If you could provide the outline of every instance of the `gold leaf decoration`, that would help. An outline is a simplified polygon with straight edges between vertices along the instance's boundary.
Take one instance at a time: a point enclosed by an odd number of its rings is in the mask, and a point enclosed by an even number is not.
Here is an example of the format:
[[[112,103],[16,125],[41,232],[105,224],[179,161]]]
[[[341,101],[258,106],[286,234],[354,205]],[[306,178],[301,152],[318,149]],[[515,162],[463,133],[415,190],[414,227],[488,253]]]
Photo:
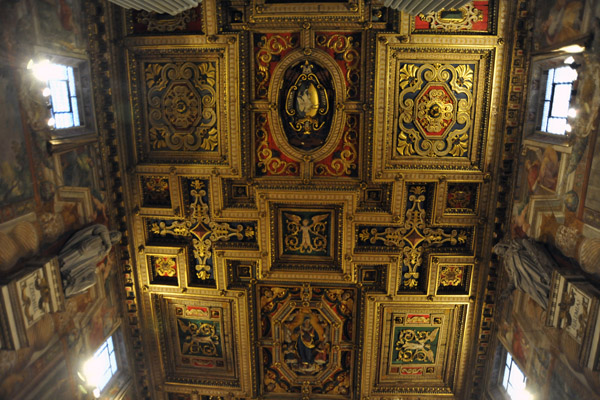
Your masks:
[[[412,86],[418,84],[417,80],[417,76],[418,66],[411,64],[405,64],[400,68],[399,75],[399,85],[401,89],[405,89],[408,86]]]
[[[346,128],[342,140],[343,145],[337,156],[334,156],[329,165],[324,162],[319,163],[315,165],[315,175],[321,176],[325,175],[334,176],[349,176],[356,167],[356,165],[358,154],[356,146],[358,134],[357,131],[357,118],[353,116],[348,116],[346,123]]]
[[[258,143],[257,150],[257,165],[263,173],[273,175],[296,175],[298,172],[298,165],[295,163],[285,161],[276,156],[270,147],[268,133],[268,121],[266,116],[262,115],[258,115],[256,119],[257,123],[256,135]]]
[[[149,138],[151,149],[159,151],[216,151],[219,141],[218,136],[217,79],[217,62],[205,62],[148,63],[145,68],[145,75],[147,90],[147,98],[149,133]]]
[[[323,48],[333,50],[334,54],[339,54],[344,62],[346,69],[346,78],[347,84],[346,93],[349,98],[356,98],[359,92],[360,76],[359,72],[360,60],[360,55],[359,50],[360,43],[357,43],[352,36],[350,36],[339,34],[333,34],[329,35],[325,34],[317,35],[315,40],[317,45]]]
[[[456,69],[456,85],[459,87],[463,87],[469,91],[473,86],[473,70],[467,65],[459,65]]]
[[[432,329],[434,330],[402,329],[398,335],[398,339],[395,344],[395,350],[397,350],[397,360],[406,363],[418,362],[421,363],[434,363],[435,359],[435,349],[436,351],[439,328]]]
[[[407,63],[401,65],[398,75],[399,96],[398,107],[398,122],[395,143],[396,154],[402,156],[437,157],[468,157],[471,128],[473,124],[472,118],[474,81],[474,69],[469,65],[454,65],[437,63],[429,64],[417,64]]]
[[[282,34],[283,35],[262,36],[258,44],[258,49],[256,53],[256,63],[258,71],[256,77],[256,92],[258,98],[266,98],[270,77],[269,66],[274,56],[281,55],[284,51],[298,47],[298,41],[295,36]]]
[[[360,241],[375,244],[381,242],[384,246],[397,248],[400,252],[401,263],[406,271],[403,275],[403,286],[409,289],[418,287],[420,275],[419,271],[423,262],[422,256],[424,247],[434,246],[463,244],[467,243],[468,235],[466,231],[453,229],[449,232],[441,228],[433,228],[426,226],[426,212],[422,205],[426,200],[426,186],[411,186],[408,199],[412,204],[407,210],[404,224],[400,227],[372,228],[363,228],[358,235]]]
[[[435,30],[455,32],[453,31],[467,31],[473,29],[473,23],[478,22],[483,20],[483,12],[470,4],[461,7],[457,10],[462,16],[458,18],[446,18],[442,15],[444,10],[430,12],[426,14],[419,14],[419,17],[430,24],[430,29]]]

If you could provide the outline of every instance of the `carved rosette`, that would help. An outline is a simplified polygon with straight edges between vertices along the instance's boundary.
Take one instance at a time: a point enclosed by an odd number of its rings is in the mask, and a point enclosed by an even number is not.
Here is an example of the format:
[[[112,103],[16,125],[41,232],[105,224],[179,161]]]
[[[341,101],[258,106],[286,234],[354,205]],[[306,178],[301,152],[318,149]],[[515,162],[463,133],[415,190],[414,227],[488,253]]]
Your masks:
[[[176,63],[148,63],[145,67],[145,79],[147,91],[148,116],[150,143],[152,150],[183,151],[214,151],[218,145],[218,135],[216,91],[216,83],[217,71],[215,62],[180,62]]]
[[[400,64],[399,75],[399,102],[398,129],[396,137],[396,153],[401,156],[442,157],[448,156],[457,157],[465,156],[467,152],[472,120],[474,74],[472,65],[417,64]]]
[[[375,96],[373,128],[373,175],[375,179],[396,179],[399,170],[426,169],[430,170],[481,171],[484,166],[483,143],[488,143],[487,136],[491,124],[480,116],[491,107],[492,95],[491,88],[494,81],[495,49],[479,47],[457,49],[453,48],[444,49],[424,45],[416,47],[401,43],[398,38],[386,35],[378,38],[377,53],[377,65],[374,90]]]

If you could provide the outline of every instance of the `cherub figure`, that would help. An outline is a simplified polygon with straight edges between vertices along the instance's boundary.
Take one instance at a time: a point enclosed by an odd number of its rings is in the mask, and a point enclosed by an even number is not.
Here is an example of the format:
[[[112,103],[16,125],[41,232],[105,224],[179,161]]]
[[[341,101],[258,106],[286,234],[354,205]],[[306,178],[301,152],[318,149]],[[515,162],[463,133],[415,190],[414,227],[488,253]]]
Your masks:
[[[327,244],[327,238],[324,233],[326,227],[327,221],[325,221],[329,214],[316,215],[312,217],[310,222],[307,218],[302,218],[298,215],[288,213],[284,213],[287,218],[287,226],[290,233],[284,238],[286,248],[293,251],[299,251],[302,253],[310,253],[314,252],[325,251]]]

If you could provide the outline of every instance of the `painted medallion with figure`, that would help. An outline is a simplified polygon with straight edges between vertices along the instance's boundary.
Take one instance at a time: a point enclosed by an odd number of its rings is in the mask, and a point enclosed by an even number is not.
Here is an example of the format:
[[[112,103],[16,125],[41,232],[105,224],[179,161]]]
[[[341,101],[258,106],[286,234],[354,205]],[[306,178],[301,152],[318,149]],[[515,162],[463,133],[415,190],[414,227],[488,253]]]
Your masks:
[[[284,74],[284,81],[279,95],[280,111],[283,128],[289,144],[300,150],[307,151],[313,151],[323,146],[328,138],[334,109],[330,106],[334,103],[335,95],[332,87],[330,74],[326,69],[311,61],[306,60],[289,68]]]

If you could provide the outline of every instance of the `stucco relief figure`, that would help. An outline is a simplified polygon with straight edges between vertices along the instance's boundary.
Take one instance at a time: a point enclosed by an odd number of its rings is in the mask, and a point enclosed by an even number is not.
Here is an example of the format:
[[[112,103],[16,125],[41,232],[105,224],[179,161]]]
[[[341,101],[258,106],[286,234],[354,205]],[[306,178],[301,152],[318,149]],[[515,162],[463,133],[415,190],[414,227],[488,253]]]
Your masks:
[[[86,290],[95,283],[96,275],[95,270],[97,265],[107,256],[113,245],[119,242],[121,238],[121,233],[117,231],[109,231],[107,227],[101,224],[96,224],[76,232],[67,242],[61,250],[58,257],[66,297],[72,296]]]
[[[296,251],[303,253],[324,252],[327,248],[327,238],[325,231],[329,214],[313,215],[310,221],[306,218],[302,218],[301,216],[288,213],[284,213],[289,233],[285,236],[284,241],[287,250]]]
[[[510,281],[507,291],[511,291],[516,288],[526,293],[544,309],[547,309],[552,271],[558,266],[542,245],[530,238],[524,239],[514,239],[504,240],[493,247],[493,252],[501,257]]]

